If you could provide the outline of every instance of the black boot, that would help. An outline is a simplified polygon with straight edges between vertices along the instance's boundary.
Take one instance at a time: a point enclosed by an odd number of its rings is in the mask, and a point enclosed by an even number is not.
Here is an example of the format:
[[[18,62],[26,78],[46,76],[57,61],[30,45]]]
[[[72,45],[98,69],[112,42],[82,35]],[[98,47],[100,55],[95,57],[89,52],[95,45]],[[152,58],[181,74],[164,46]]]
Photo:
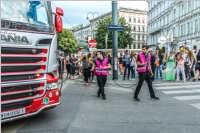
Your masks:
[[[100,93],[101,94],[99,90],[97,93],[97,97],[100,97]]]
[[[136,96],[134,96],[134,100],[138,102],[141,100]]]
[[[160,98],[155,96],[150,98],[153,100],[159,100]]]
[[[106,100],[106,95],[104,94],[102,94],[102,99],[105,100]]]

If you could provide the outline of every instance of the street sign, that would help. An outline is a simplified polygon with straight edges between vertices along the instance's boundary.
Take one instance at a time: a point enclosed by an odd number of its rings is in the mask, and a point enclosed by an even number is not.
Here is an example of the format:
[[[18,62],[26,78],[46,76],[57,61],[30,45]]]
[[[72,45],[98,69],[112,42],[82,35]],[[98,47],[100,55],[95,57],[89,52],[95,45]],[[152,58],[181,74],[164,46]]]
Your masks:
[[[87,40],[79,40],[79,42],[87,42]]]
[[[115,31],[124,31],[124,27],[120,25],[108,25],[107,28],[108,30]]]
[[[92,39],[94,40],[91,40],[88,42],[89,46],[89,48],[95,48],[97,44],[96,40]]]
[[[97,48],[89,48],[89,51],[92,52],[96,52],[97,50]]]

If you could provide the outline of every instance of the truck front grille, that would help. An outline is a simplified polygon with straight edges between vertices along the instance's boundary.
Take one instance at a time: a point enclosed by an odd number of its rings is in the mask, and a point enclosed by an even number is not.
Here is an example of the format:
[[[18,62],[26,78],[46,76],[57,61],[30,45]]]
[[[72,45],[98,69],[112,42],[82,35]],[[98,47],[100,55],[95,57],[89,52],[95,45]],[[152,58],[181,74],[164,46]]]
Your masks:
[[[2,47],[1,50],[1,79],[2,83],[1,92],[1,103],[2,111],[3,111],[20,108],[25,107],[31,104],[33,99],[36,98],[42,97],[45,93],[46,89],[46,83],[45,76],[47,61],[48,53],[48,49],[46,48],[31,48],[9,47]]]
[[[32,100],[24,100],[26,101],[15,102],[7,104],[4,104],[1,106],[1,110],[4,111],[10,110],[14,109],[21,108],[28,106],[32,104]]]
[[[40,77],[43,77],[43,74],[26,74],[22,75],[11,75],[1,76],[1,80],[2,82],[17,81],[28,80],[32,80],[36,79]]]

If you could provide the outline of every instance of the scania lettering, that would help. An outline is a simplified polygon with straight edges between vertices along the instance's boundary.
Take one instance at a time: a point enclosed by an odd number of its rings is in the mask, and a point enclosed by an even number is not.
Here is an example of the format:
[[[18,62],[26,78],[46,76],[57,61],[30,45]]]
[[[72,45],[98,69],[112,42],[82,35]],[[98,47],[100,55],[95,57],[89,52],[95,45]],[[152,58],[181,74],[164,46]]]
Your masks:
[[[51,8],[51,2],[44,0],[1,0],[1,32],[0,30],[1,38],[0,42],[1,50],[1,121],[6,122],[17,119],[35,115],[41,112],[41,111],[55,107],[60,104],[60,99],[61,89],[59,86],[58,67],[58,63],[57,56],[58,58],[57,43],[57,33],[62,31],[62,17],[64,14],[62,8],[57,8],[54,14]]]

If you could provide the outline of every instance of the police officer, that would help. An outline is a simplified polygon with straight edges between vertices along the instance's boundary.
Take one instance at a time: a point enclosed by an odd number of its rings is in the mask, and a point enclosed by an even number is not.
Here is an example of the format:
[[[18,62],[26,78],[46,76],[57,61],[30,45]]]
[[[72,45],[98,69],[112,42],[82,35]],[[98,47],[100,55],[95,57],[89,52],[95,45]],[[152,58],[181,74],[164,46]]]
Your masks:
[[[109,74],[109,70],[111,67],[110,63],[109,62],[108,58],[106,58],[104,53],[102,52],[97,52],[97,59],[95,60],[95,64],[94,64],[92,69],[91,70],[91,71],[95,70],[95,74],[97,78],[98,87],[99,87],[97,94],[97,97],[101,97],[99,96],[102,95],[102,97],[105,101],[106,99],[106,97],[104,89],[107,79],[107,77]]]
[[[144,81],[146,81],[148,85],[149,90],[151,98],[155,100],[158,100],[159,98],[155,96],[154,90],[153,90],[151,77],[153,74],[151,68],[151,62],[150,64],[151,60],[150,57],[147,51],[148,50],[148,46],[144,45],[142,48],[142,52],[139,53],[137,59],[137,71],[139,76],[139,80],[135,91],[134,94],[134,98],[136,101],[140,101],[140,99],[138,97],[140,91]]]

